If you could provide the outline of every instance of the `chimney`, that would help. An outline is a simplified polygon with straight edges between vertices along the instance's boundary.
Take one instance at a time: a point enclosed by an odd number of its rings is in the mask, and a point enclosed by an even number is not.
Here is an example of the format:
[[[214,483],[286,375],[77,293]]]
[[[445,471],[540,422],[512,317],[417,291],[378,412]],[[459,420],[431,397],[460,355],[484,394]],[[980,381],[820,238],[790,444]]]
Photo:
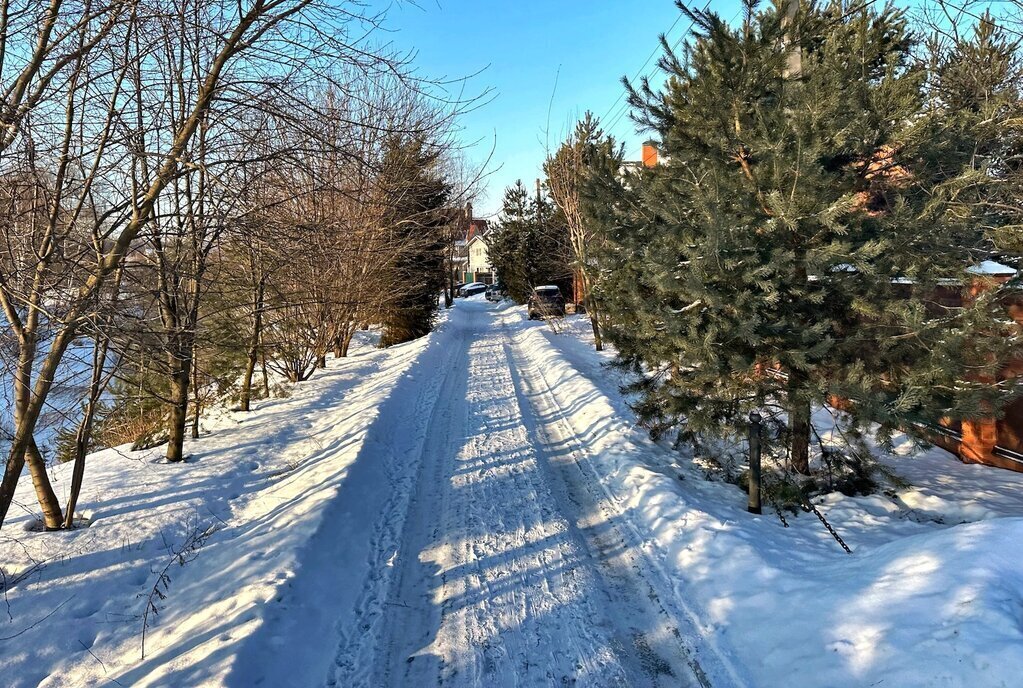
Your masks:
[[[473,207],[471,201],[466,201],[465,211],[467,219],[471,222],[473,218]]]
[[[642,150],[642,163],[644,167],[655,167],[658,163],[658,149],[657,142],[653,140],[648,140],[643,143]]]

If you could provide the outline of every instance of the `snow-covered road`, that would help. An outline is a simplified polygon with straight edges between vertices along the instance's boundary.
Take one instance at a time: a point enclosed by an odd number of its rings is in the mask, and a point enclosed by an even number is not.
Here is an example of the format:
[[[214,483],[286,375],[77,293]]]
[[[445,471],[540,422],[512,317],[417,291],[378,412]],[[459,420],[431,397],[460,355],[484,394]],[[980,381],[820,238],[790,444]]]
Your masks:
[[[418,471],[397,548],[387,557],[394,574],[384,584],[382,612],[340,646],[332,683],[341,686],[490,686],[503,685],[696,686],[705,681],[672,614],[659,602],[664,581],[596,481],[591,481],[586,459],[555,400],[501,318],[487,302],[462,301],[444,328],[445,362],[430,372],[436,395],[431,411],[399,432],[424,433]]]
[[[614,354],[593,352],[585,318],[566,318],[561,335],[526,317],[523,308],[468,298],[442,314],[434,333],[411,342],[379,350],[376,332],[360,332],[353,352],[246,414],[219,407],[204,423],[203,437],[187,441],[188,462],[167,465],[160,449],[111,448],[91,455],[80,510],[87,527],[53,533],[39,531],[30,480],[21,481],[13,514],[0,537],[0,685],[16,688],[228,688],[577,686],[897,686],[967,688],[1016,686],[1023,669],[1023,567],[1023,475],[960,464],[939,451],[884,459],[913,484],[853,498],[835,492],[815,500],[854,549],[850,558],[814,518],[747,514],[744,494],[682,448],[656,442],[639,426],[620,388],[628,373],[604,366]],[[58,494],[66,495],[70,464],[51,467]]]

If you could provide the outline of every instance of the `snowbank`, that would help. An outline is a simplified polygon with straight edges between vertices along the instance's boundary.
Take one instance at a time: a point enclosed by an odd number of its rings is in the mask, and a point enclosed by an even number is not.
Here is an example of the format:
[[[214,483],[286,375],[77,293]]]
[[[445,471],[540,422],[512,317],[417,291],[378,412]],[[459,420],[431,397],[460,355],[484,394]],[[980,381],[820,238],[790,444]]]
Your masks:
[[[0,684],[11,688],[87,686],[253,686],[302,686],[322,684],[341,635],[358,633],[358,627],[337,628],[339,617],[360,625],[373,610],[376,586],[382,584],[389,536],[392,540],[413,473],[405,463],[418,434],[395,431],[437,392],[414,376],[443,366],[446,354],[435,335],[382,351],[363,337],[348,358],[329,362],[328,368],[294,388],[292,397],[261,402],[251,414],[225,412],[201,439],[186,442],[187,463],[170,466],[161,459],[162,448],[140,452],[108,450],[90,456],[80,508],[92,526],[67,532],[33,532],[35,503],[29,479],[21,480],[13,513],[0,533],[0,565],[12,584],[0,604]],[[70,465],[53,468],[54,485],[62,499],[70,480]],[[150,612],[144,659],[141,650],[142,620],[151,599],[159,613]],[[289,636],[302,638],[284,658],[278,650]]]
[[[337,666],[348,676],[368,672],[368,636],[378,636],[402,536],[437,398],[452,391],[441,386],[454,355],[472,342],[443,323],[439,332],[405,345],[377,351],[369,339],[294,390],[290,398],[265,401],[249,414],[224,412],[201,439],[186,444],[190,459],[183,465],[166,465],[159,448],[143,452],[110,450],[90,456],[80,510],[92,526],[61,533],[37,533],[30,481],[22,481],[11,518],[0,533],[0,562],[7,580],[7,597],[0,600],[0,684],[7,686],[320,686]],[[602,503],[592,519],[611,512],[634,528],[636,547],[657,563],[673,599],[660,600],[675,615],[688,616],[700,650],[699,661],[717,686],[1017,686],[1023,668],[1023,475],[959,462],[939,450],[885,460],[913,487],[866,497],[825,496],[817,502],[855,552],[847,556],[812,515],[789,519],[788,529],[771,512],[757,518],[745,512],[745,495],[734,486],[708,480],[689,459],[648,439],[618,389],[623,374],[603,367],[612,354],[592,351],[585,317],[566,318],[563,335],[526,319],[522,308],[494,306],[494,327],[505,327],[519,358],[535,369],[556,403],[557,418],[600,482]],[[70,478],[69,466],[57,466],[53,480],[62,498]],[[149,608],[145,658],[141,653],[141,632]]]
[[[1022,475],[985,467],[964,465],[937,449],[912,458],[891,457],[888,462],[913,485],[891,497],[880,495],[852,498],[831,494],[818,502],[855,552],[847,556],[811,514],[789,519],[791,527],[785,529],[775,515],[752,516],[745,512],[745,494],[732,485],[708,481],[686,458],[654,442],[635,425],[614,373],[602,367],[612,354],[592,351],[587,320],[569,317],[564,335],[525,321],[518,309],[508,309],[503,316],[518,342],[544,376],[617,506],[656,547],[657,555],[674,576],[676,594],[701,619],[724,659],[744,665],[751,686],[1018,686],[1023,671],[1023,489]]]

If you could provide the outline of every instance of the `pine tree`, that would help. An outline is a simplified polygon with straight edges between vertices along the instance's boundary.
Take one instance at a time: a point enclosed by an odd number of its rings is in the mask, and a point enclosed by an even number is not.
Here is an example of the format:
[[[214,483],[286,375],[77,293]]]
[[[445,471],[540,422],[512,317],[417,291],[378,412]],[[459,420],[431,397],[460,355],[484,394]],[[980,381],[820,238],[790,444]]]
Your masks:
[[[993,327],[985,298],[961,308],[945,308],[935,296],[967,279],[966,269],[984,255],[985,245],[972,220],[935,194],[964,172],[962,162],[950,159],[924,110],[926,72],[913,62],[914,41],[901,10],[837,1],[803,6],[789,25],[779,7],[748,2],[744,22],[734,30],[713,12],[688,11],[699,30],[679,56],[669,50],[659,63],[669,76],[662,92],[645,85],[629,94],[638,121],[659,134],[667,163],[629,176],[605,205],[608,241],[599,296],[614,323],[608,333],[624,362],[645,373],[638,410],[654,427],[681,426],[691,433],[731,433],[750,408],[766,408],[789,421],[786,443],[793,470],[810,472],[811,408],[835,395],[851,400],[851,424],[879,423],[882,441],[896,426],[988,411],[998,390],[967,377],[967,365],[992,374],[1000,363],[999,337],[978,337]],[[799,49],[799,69],[793,69],[791,57]]]
[[[1023,251],[1023,79],[1022,36],[1008,34],[988,12],[976,21],[972,32],[950,34],[935,28],[928,42],[929,74],[927,93],[928,122],[932,126],[922,132],[942,139],[944,145],[935,167],[939,176],[949,170],[969,172],[956,175],[947,195],[964,213],[973,217],[998,251],[1010,254],[999,259],[1010,262]]]
[[[572,134],[544,164],[547,186],[565,221],[572,255],[572,267],[575,273],[576,302],[583,304],[589,316],[596,350],[603,350],[598,309],[592,298],[592,289],[599,268],[595,256],[601,242],[600,221],[588,215],[589,201],[583,191],[588,175],[599,175],[610,167],[614,173],[620,168],[621,148],[611,136],[605,135],[596,117],[588,111],[577,124]]]
[[[524,237],[530,232],[535,214],[531,200],[522,182],[518,180],[515,185],[508,187],[505,191],[502,207],[500,223],[493,228],[487,237],[489,259],[501,281],[506,287],[510,297],[521,303],[527,298],[530,289],[527,264],[523,257]]]
[[[445,284],[443,231],[445,220],[442,211],[448,199],[450,188],[439,168],[439,155],[425,142],[414,140],[391,140],[384,156],[381,187],[387,198],[384,223],[392,238],[393,260],[389,267],[396,275],[395,290],[385,310],[381,346],[388,346],[418,338],[430,332],[439,304],[439,296]]]
[[[569,293],[572,279],[571,251],[565,217],[547,197],[532,198],[520,179],[505,191],[500,222],[488,235],[488,254],[495,271],[508,290],[509,296],[520,303],[526,302],[533,287],[549,284],[559,285],[564,293]]]

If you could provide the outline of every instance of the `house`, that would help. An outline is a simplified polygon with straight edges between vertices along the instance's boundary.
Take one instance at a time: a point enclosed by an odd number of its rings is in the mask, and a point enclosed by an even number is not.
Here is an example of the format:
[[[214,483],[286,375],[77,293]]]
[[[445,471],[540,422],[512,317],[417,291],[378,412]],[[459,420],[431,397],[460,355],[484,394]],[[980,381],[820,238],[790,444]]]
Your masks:
[[[496,279],[495,273],[490,261],[486,233],[474,233],[467,242],[467,264],[464,282],[483,282],[487,284],[493,284]]]
[[[490,263],[490,259],[487,248],[487,234],[490,230],[490,224],[486,219],[473,217],[473,203],[465,203],[464,211],[460,210],[459,238],[454,241],[454,254],[450,265],[455,272],[455,282],[483,282],[493,284],[495,280],[494,270]]]
[[[485,238],[490,229],[488,219],[474,218],[472,203],[468,202],[464,207],[447,208],[443,211],[448,229],[447,267],[450,272],[450,284],[480,281],[492,283],[494,278],[493,270],[489,263]]]
[[[945,423],[944,432],[930,438],[936,444],[954,453],[965,463],[978,463],[1023,472],[1023,399],[1016,399],[1003,409],[1000,417],[982,418]],[[1018,275],[1015,268],[990,260],[986,260],[966,271],[973,276],[970,284],[953,289],[947,289],[936,299],[944,305],[954,307],[960,306],[982,292],[1008,283]],[[1003,297],[1002,302],[1010,319],[1023,328],[1023,295],[1017,290],[1011,290]],[[1023,376],[1023,359],[1015,359],[999,374],[1001,379]]]

